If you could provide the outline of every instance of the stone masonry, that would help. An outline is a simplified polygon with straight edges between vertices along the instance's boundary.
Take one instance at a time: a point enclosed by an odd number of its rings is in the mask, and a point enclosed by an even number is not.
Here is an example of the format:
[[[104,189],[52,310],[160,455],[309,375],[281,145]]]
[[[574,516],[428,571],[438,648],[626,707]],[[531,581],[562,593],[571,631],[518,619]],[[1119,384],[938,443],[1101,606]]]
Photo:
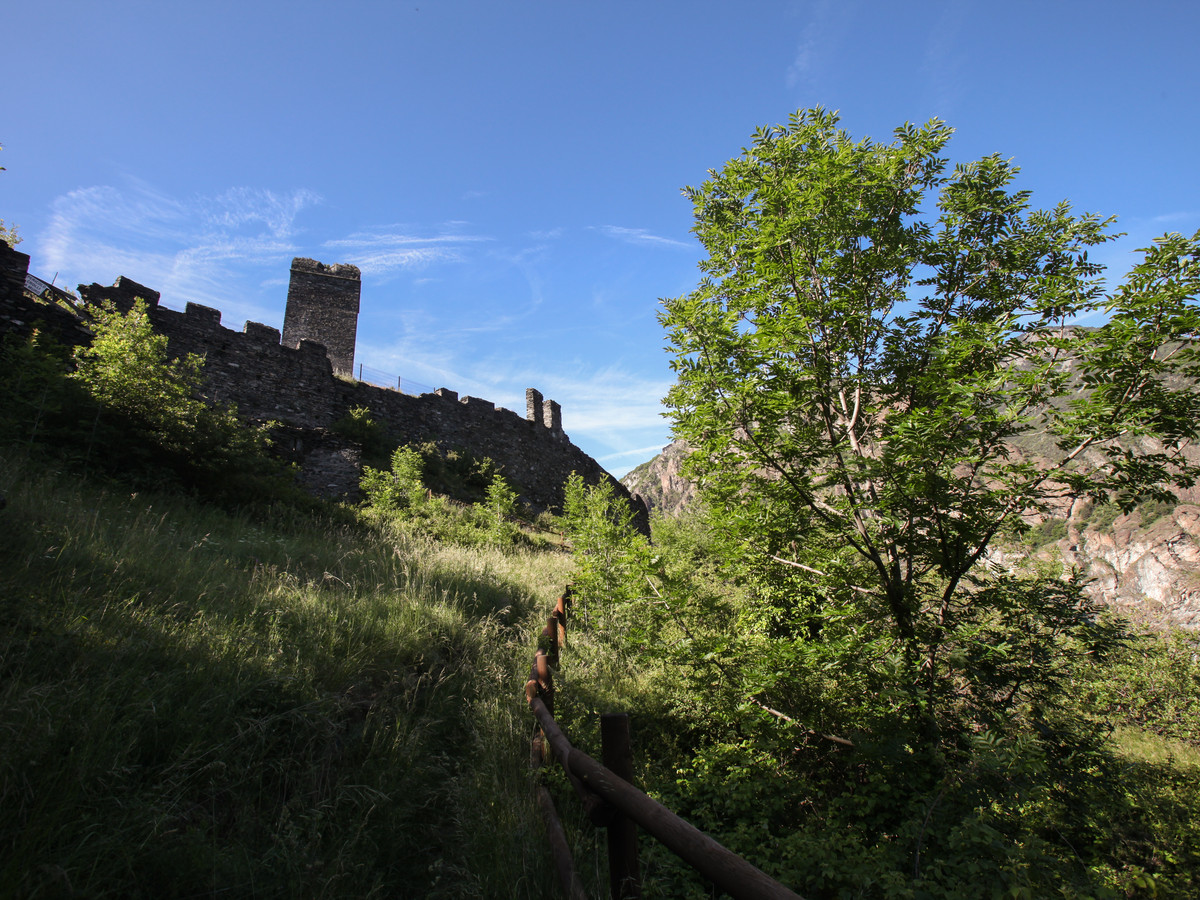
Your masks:
[[[108,301],[127,311],[138,297],[145,300],[154,329],[168,337],[168,352],[174,357],[195,353],[204,356],[205,396],[210,402],[235,405],[240,415],[254,422],[280,422],[278,436],[288,454],[302,465],[304,483],[316,493],[333,496],[355,494],[360,467],[357,446],[347,446],[329,429],[355,407],[365,407],[399,443],[433,442],[441,447],[491,457],[531,508],[561,510],[566,477],[576,471],[591,485],[606,479],[641,514],[645,509],[593,459],[571,443],[562,429],[561,407],[535,389],[527,390],[525,417],[480,398],[462,397],[445,388],[418,397],[337,376],[325,344],[301,337],[292,348],[274,327],[248,321],[240,332],[222,327],[220,311],[190,302],[183,313],[159,305],[159,293],[122,276],[113,286],[81,285],[78,291],[86,304]],[[0,242],[0,332],[27,333],[34,325],[50,329],[66,343],[82,343],[89,339],[77,316],[68,310],[37,300],[20,290],[30,259]],[[299,271],[304,285],[315,265],[352,285],[355,311],[358,297],[357,269],[298,260],[293,265],[288,316]],[[338,319],[336,340],[349,335],[349,344],[343,344],[345,374],[351,374],[356,323]],[[344,290],[342,313],[350,309],[348,285]]]
[[[361,280],[360,271],[356,266],[341,264],[327,265],[308,258],[294,258],[292,264],[282,338],[283,346],[297,349],[302,340],[312,340],[325,345],[335,375],[352,376],[356,341],[357,319],[359,311]]]

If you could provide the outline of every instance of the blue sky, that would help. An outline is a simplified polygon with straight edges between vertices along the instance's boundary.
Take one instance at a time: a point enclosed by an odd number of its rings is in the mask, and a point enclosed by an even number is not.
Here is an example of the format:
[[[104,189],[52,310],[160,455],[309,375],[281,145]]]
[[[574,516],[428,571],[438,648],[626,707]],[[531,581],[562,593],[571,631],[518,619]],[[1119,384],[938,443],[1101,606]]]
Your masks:
[[[897,125],[940,117],[957,129],[948,154],[962,162],[996,151],[1015,160],[1040,207],[1068,198],[1077,210],[1116,215],[1128,236],[1099,256],[1123,272],[1153,235],[1200,230],[1200,4],[1193,2],[757,2],[498,2],[458,0],[193,3],[14,1],[4,11],[6,85],[0,96],[0,219],[18,224],[34,273],[70,287],[127,276],[162,292],[164,305],[181,309],[190,300],[221,309],[225,326],[240,329],[247,319],[281,326],[291,257],[353,263],[364,273],[357,362],[421,385],[446,387],[523,412],[526,386],[562,403],[564,428],[576,443],[616,475],[653,456],[671,438],[659,404],[672,379],[657,316],[659,298],[685,294],[696,284],[700,251],[681,189],[738,154],[757,126],[785,121],[797,107],[837,108],[848,131],[886,142]]]

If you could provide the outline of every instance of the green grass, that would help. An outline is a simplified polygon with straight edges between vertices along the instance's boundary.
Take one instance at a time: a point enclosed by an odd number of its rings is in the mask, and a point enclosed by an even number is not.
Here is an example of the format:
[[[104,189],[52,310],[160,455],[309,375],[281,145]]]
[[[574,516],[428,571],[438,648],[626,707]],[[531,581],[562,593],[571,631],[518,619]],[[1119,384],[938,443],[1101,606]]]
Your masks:
[[[535,630],[568,576],[569,560],[561,554],[460,547],[353,523],[346,515],[324,517],[282,509],[270,516],[235,516],[176,497],[97,487],[10,457],[0,459],[0,491],[9,501],[0,515],[0,848],[0,893],[15,896],[543,897],[553,890],[527,770],[530,723],[520,695]]]
[[[1190,743],[1167,737],[1137,727],[1119,726],[1113,732],[1112,740],[1114,751],[1118,756],[1131,762],[1170,767],[1180,770],[1200,770],[1200,748]]]

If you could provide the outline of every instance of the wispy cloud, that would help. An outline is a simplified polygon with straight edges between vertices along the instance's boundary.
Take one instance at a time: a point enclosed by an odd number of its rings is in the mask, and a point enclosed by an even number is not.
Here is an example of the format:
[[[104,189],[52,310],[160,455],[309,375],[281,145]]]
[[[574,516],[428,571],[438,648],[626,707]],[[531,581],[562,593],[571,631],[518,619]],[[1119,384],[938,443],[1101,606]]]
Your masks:
[[[484,236],[453,234],[441,234],[433,236],[423,236],[413,235],[406,232],[357,232],[345,238],[326,240],[322,246],[334,248],[361,248],[419,246],[446,244],[460,244],[489,241],[493,239]]]
[[[639,463],[652,458],[661,452],[666,445],[653,444],[648,446],[613,453],[600,457],[597,461],[603,464],[624,460],[635,460]]]
[[[461,396],[476,396],[524,415],[526,387],[534,387],[561,405],[564,429],[573,441],[617,475],[654,455],[671,440],[661,401],[671,384],[667,377],[650,377],[616,363],[599,369],[555,356],[548,362],[513,358],[500,353],[456,322],[449,326],[432,313],[406,309],[386,332],[400,336],[385,345],[359,340],[359,357],[378,369],[399,375],[403,381],[454,388]]]
[[[828,60],[835,51],[836,31],[836,10],[829,0],[820,0],[812,9],[811,15],[801,32],[796,51],[786,74],[786,83],[789,88],[812,91],[819,87],[826,69]]]
[[[389,226],[380,230],[355,233],[346,237],[326,241],[322,246],[343,251],[343,260],[358,266],[365,275],[384,276],[404,269],[420,269],[436,263],[458,263],[466,260],[468,245],[490,241],[488,236],[460,233],[452,231],[428,235],[419,234],[401,226]]]
[[[320,203],[320,196],[304,188],[282,193],[256,188],[231,188],[211,196],[175,198],[138,179],[126,179],[121,185],[99,185],[78,189],[55,199],[48,226],[38,238],[33,265],[41,271],[59,271],[62,284],[98,281],[109,284],[122,274],[161,292],[165,303],[179,308],[188,300],[220,308],[235,316],[260,316],[263,309],[231,295],[230,285],[248,280],[262,281],[249,271],[257,267],[277,267],[295,252],[296,220],[303,210]]]
[[[1194,211],[1182,211],[1166,213],[1153,216],[1147,221],[1154,225],[1168,225],[1176,223],[1194,221],[1200,218],[1200,213]]]
[[[286,239],[292,235],[295,219],[305,207],[320,204],[321,197],[314,192],[304,189],[281,195],[267,190],[243,187],[229,189],[212,199],[203,201],[205,220],[212,226],[222,229],[240,229],[248,225],[262,224],[277,239]]]
[[[670,381],[614,364],[595,369],[560,359],[552,369],[516,368],[504,369],[501,360],[490,359],[478,371],[493,382],[484,386],[480,395],[510,408],[523,410],[525,387],[537,387],[547,399],[553,399],[561,405],[564,429],[574,442],[619,477],[635,465],[654,456],[670,441],[669,423],[663,416],[662,398],[670,388]]]
[[[686,249],[691,249],[691,245],[685,242],[656,235],[645,229],[608,225],[603,225],[595,229],[611,238],[635,245],[652,246],[661,246]]]
[[[564,423],[571,431],[613,441],[615,446],[628,446],[628,435],[646,429],[660,431],[664,429],[662,398],[670,388],[671,382],[664,378],[649,378],[615,364],[589,372],[577,371],[571,375],[564,375],[562,370],[524,373],[521,380],[537,385],[546,396],[558,400],[563,406]]]
[[[670,440],[669,425],[663,416],[665,409],[660,401],[670,387],[669,381],[645,377],[613,367],[594,372],[590,378],[548,379],[546,396],[552,396],[562,404],[564,428],[574,441],[600,461],[610,472],[619,477],[634,466],[654,456]]]
[[[425,247],[425,248],[393,249],[362,253],[351,253],[346,255],[345,261],[358,266],[364,275],[385,275],[401,269],[422,268],[437,262],[462,262],[463,256],[451,249]]]

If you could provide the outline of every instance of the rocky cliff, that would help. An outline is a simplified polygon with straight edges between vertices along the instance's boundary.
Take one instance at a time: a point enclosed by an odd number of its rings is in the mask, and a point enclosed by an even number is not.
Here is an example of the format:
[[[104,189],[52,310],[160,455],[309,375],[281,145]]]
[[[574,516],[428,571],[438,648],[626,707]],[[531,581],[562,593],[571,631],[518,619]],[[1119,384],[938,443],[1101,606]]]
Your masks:
[[[663,449],[659,455],[633,469],[621,479],[621,483],[634,495],[640,495],[650,510],[669,515],[677,515],[696,500],[696,485],[682,476],[681,469],[683,461],[691,451],[684,441],[676,441]]]
[[[1023,540],[998,547],[989,556],[992,562],[1008,568],[1031,562],[1060,566],[1065,573],[1077,568],[1088,581],[1087,592],[1094,598],[1117,609],[1137,622],[1156,627],[1174,626],[1200,631],[1200,487],[1180,492],[1178,504],[1147,503],[1124,515],[1113,505],[1097,505],[1086,499],[1069,502],[1046,516],[1031,518],[1032,532]],[[697,487],[680,474],[682,464],[690,450],[683,441],[675,441],[654,458],[630,471],[621,481],[633,493],[641,495],[652,509],[676,516],[696,501]]]

